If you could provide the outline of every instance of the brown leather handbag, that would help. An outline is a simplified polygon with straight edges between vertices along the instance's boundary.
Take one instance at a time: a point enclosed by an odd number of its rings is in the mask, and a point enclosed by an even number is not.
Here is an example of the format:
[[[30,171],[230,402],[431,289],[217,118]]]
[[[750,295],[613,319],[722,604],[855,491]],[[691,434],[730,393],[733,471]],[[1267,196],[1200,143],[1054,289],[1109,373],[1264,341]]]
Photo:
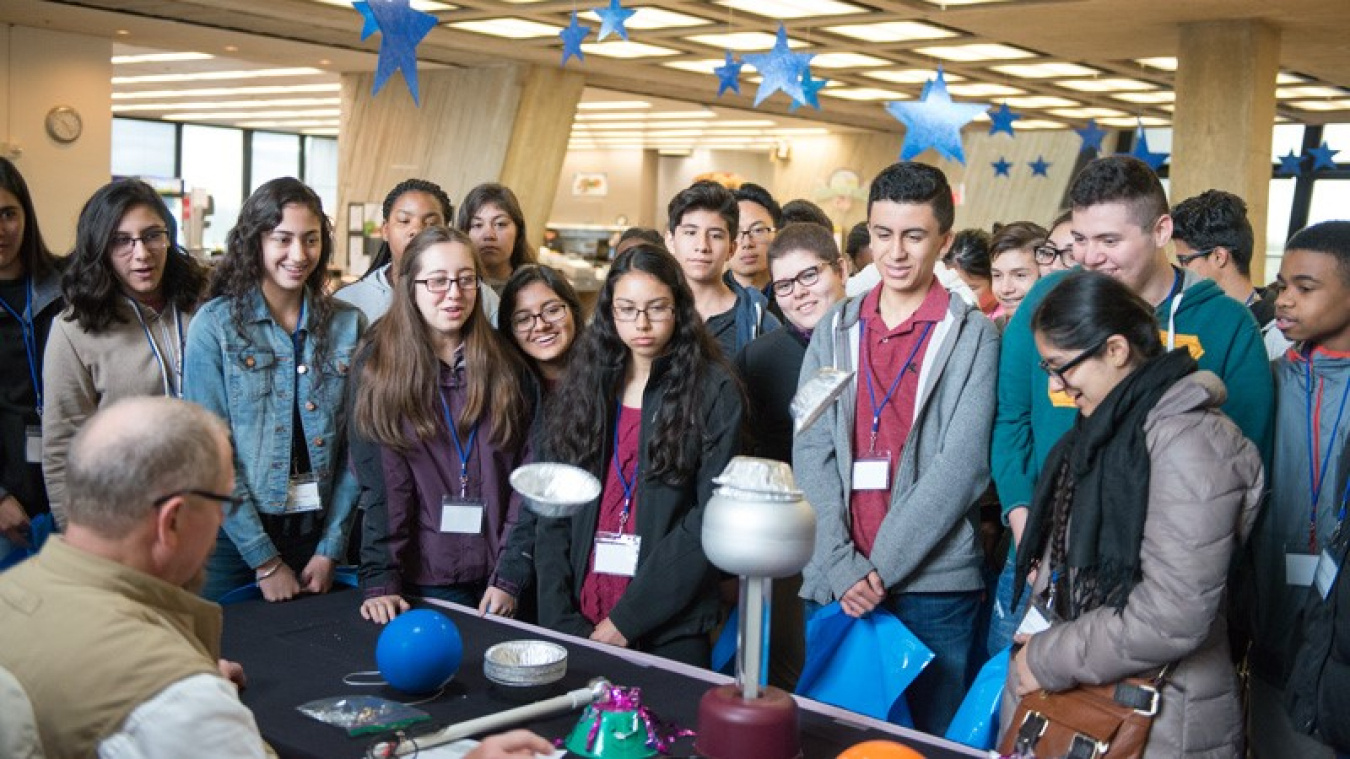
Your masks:
[[[1155,678],[1129,678],[1113,684],[1097,686],[1081,685],[1064,692],[1050,693],[1043,690],[1022,697],[999,750],[1002,756],[1034,756],[1040,759],[1095,759],[1102,756],[1111,759],[1133,759],[1142,756],[1153,720],[1160,706],[1162,675]]]

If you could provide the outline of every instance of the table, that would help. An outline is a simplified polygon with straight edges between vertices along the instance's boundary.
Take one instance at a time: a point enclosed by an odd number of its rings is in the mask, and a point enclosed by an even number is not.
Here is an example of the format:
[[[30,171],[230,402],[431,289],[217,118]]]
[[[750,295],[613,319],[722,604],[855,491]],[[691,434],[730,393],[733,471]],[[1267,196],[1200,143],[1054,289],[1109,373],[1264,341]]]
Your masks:
[[[302,715],[295,707],[310,700],[345,695],[373,695],[406,702],[416,699],[383,686],[357,687],[343,684],[344,675],[375,669],[374,652],[381,627],[360,618],[358,590],[347,589],[279,604],[253,600],[224,606],[223,656],[243,663],[249,684],[240,696],[253,711],[263,735],[282,757],[337,759],[361,757],[373,736],[347,737],[344,731]],[[464,659],[460,670],[441,696],[417,707],[429,713],[437,727],[522,705],[490,683],[481,671],[484,650],[501,641],[532,638],[556,641],[569,650],[568,674],[546,697],[579,687],[600,675],[619,685],[641,687],[644,703],[664,720],[695,730],[699,698],[711,687],[730,681],[725,676],[658,658],[605,646],[512,620],[478,617],[475,611],[455,604],[428,602],[420,605],[443,611],[457,625],[464,643]],[[929,759],[986,755],[947,741],[805,699],[798,698],[805,759],[832,759],[847,747],[865,740],[886,739],[911,745]],[[550,739],[566,736],[581,714],[578,710],[526,726]],[[673,756],[692,756],[692,739],[676,742]]]

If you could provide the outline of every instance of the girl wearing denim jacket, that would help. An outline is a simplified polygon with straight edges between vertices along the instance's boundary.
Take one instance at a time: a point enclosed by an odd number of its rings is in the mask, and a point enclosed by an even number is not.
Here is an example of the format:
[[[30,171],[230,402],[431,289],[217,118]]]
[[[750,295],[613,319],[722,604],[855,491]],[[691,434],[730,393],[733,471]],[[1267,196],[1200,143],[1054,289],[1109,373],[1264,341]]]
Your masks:
[[[213,411],[230,425],[237,474],[235,493],[244,502],[227,516],[208,566],[202,595],[212,600],[255,581],[267,601],[286,601],[301,593],[324,593],[330,588],[336,564],[344,554],[357,496],[356,484],[346,465],[343,397],[352,355],[365,323],[360,311],[332,299],[325,290],[326,268],[332,254],[331,229],[318,195],[297,179],[283,177],[264,184],[245,201],[236,227],[228,234],[226,255],[216,267],[210,287],[211,300],[199,311],[189,330],[183,396]]]
[[[361,554],[362,616],[382,624],[409,608],[404,593],[449,600],[509,617],[513,612],[523,579],[500,572],[499,561],[519,511],[508,482],[509,473],[529,456],[526,438],[531,413],[523,361],[503,344],[480,306],[483,266],[467,233],[433,226],[415,236],[402,256],[389,312],[372,326],[368,349],[361,352],[353,415],[358,435],[378,443],[385,493],[383,509],[373,503],[365,513]]]

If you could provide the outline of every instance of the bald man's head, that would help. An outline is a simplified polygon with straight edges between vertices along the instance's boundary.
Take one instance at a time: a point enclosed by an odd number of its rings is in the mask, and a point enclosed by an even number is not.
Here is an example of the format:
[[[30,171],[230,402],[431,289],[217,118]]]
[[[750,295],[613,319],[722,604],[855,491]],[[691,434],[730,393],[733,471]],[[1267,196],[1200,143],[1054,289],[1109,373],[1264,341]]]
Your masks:
[[[228,465],[228,430],[222,421],[206,410],[189,402],[163,397],[146,397],[121,400],[98,412],[85,424],[72,443],[68,456],[66,479],[68,520],[110,539],[122,538],[153,511],[154,500],[168,494],[189,489],[211,489],[222,477],[222,462]]]

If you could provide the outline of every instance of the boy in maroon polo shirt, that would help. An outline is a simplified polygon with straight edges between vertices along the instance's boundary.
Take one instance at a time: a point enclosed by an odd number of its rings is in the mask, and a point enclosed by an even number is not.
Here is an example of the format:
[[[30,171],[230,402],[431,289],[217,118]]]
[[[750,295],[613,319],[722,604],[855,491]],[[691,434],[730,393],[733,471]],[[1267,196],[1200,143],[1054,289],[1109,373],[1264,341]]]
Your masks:
[[[942,171],[920,163],[899,163],[885,169],[872,183],[868,207],[870,246],[883,281],[860,298],[848,298],[820,321],[807,352],[800,377],[808,378],[825,365],[858,372],[850,390],[793,443],[795,479],[817,511],[817,540],[812,560],[803,573],[802,597],[818,605],[838,600],[846,613],[860,618],[881,605],[894,614],[934,652],[935,658],[906,693],[917,729],[942,735],[961,701],[982,586],[977,500],[989,483],[988,459],[998,357],[998,333],[991,322],[961,298],[951,298],[934,275],[934,265],[951,242],[954,213],[951,190]]]

